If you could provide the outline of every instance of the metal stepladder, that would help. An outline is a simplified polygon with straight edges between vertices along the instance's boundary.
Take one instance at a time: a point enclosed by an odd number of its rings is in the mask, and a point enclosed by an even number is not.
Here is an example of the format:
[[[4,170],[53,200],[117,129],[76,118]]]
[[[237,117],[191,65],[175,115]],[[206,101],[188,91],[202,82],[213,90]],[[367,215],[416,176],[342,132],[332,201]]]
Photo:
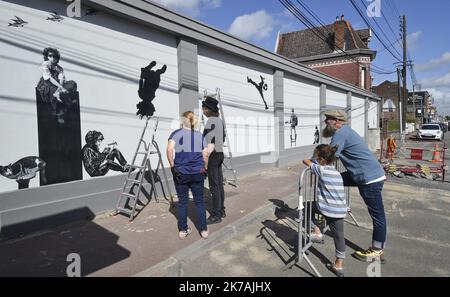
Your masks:
[[[293,129],[291,126],[290,133],[291,147],[294,146],[296,146],[297,136],[296,128],[294,127]],[[294,131],[294,135],[293,133]]]
[[[237,175],[236,171],[233,167],[232,162],[232,154],[229,141],[227,127],[221,99],[220,90],[221,89],[217,88],[215,93],[208,93],[206,89],[203,95],[203,99],[207,97],[207,96],[215,98],[219,102],[220,117],[222,120],[224,127],[225,134],[224,151],[224,160],[222,166],[223,175],[224,179],[224,183],[232,186],[237,188]],[[204,119],[203,114],[201,108],[200,113],[202,126],[204,126]]]
[[[115,215],[122,213],[128,215],[131,221],[136,217],[136,205],[139,200],[139,196],[142,191],[144,181],[144,177],[151,182],[151,190],[149,194],[149,200],[152,196],[152,193],[157,203],[159,203],[158,196],[156,189],[156,183],[159,182],[165,199],[170,202],[171,207],[174,205],[173,198],[167,178],[158,144],[155,140],[155,136],[159,122],[159,118],[156,118],[150,136],[150,140],[148,143],[144,140],[146,132],[151,128],[149,126],[150,118],[148,116],[143,130],[126,179],[115,210]],[[158,174],[158,169],[161,169],[163,173],[169,195],[170,201],[167,197],[162,181]],[[151,155],[157,155],[158,160],[156,168],[153,172],[150,157]],[[139,155],[143,157],[140,163],[136,164]],[[137,185],[136,193],[134,191]],[[147,174],[150,178],[146,177]]]

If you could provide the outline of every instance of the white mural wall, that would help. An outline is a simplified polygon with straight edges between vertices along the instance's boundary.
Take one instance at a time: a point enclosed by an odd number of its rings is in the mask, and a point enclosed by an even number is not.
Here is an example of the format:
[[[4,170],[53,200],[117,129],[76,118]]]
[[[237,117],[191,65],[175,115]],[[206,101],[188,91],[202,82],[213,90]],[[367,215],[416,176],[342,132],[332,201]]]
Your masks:
[[[80,109],[82,146],[87,132],[91,130],[100,131],[104,136],[104,144],[117,142],[117,146],[130,163],[145,121],[136,116],[136,105],[139,101],[138,90],[141,68],[148,66],[151,61],[156,61],[155,71],[164,65],[168,66],[166,72],[161,75],[161,81],[153,103],[156,109],[155,116],[161,117],[156,139],[162,151],[165,150],[168,136],[172,130],[179,126],[172,121],[178,118],[178,81],[176,39],[172,37],[100,12],[93,15],[86,15],[84,7],[82,18],[73,18],[65,17],[59,21],[52,21],[51,11],[61,12],[62,16],[66,9],[65,2],[45,0],[26,6],[0,1],[0,77],[2,81],[0,91],[0,136],[5,141],[0,148],[0,165],[6,165],[14,162],[25,156],[37,156],[39,152],[35,88],[42,74],[40,70],[43,60],[42,50],[47,47],[57,48],[61,55],[59,64],[64,70],[67,80],[74,80],[78,86]],[[15,180],[0,176],[0,192],[18,189]],[[39,186],[39,177],[31,180],[30,187]],[[15,15],[27,23],[22,26],[15,26],[18,22]],[[83,179],[91,178],[83,169]],[[109,171],[107,175],[120,174],[115,171]],[[265,74],[270,81],[269,84],[272,88],[271,77]]]
[[[331,88],[327,88],[326,97],[326,105],[329,106],[340,107],[345,109],[347,106],[347,93],[343,91],[336,90]]]
[[[365,123],[365,119],[364,115],[365,111],[365,101],[363,97],[352,96],[352,100],[351,127],[362,137],[366,136],[365,135],[365,125],[367,125],[367,123]]]
[[[219,88],[224,111],[230,144],[230,149],[234,156],[240,156],[275,151],[273,92],[273,73],[271,69],[226,53],[199,45],[198,55],[199,87],[200,92],[199,97],[203,94],[204,90],[215,92]],[[260,92],[255,84],[259,85],[267,105],[267,109]]]
[[[284,147],[287,148],[311,145],[314,144],[315,140],[316,126],[318,131],[320,128],[320,119],[319,115],[320,109],[320,87],[318,83],[290,76],[285,76],[284,83],[284,121],[285,125],[284,132]],[[294,110],[294,114],[297,118],[298,124],[294,131],[291,127],[292,108]],[[295,133],[297,134],[297,138],[295,140]]]
[[[368,120],[369,129],[376,128],[378,127],[379,123],[378,124],[379,118],[378,116],[379,112],[378,103],[373,101],[369,101]]]

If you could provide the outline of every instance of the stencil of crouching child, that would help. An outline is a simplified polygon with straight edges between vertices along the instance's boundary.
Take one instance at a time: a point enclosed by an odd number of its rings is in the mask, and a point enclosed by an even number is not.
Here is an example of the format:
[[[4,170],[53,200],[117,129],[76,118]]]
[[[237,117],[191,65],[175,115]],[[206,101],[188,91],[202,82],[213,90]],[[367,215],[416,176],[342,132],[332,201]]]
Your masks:
[[[130,165],[127,165],[127,161],[119,150],[114,147],[107,147],[100,153],[100,147],[101,143],[104,139],[103,135],[101,132],[93,130],[88,132],[85,137],[86,143],[82,149],[82,158],[84,167],[86,171],[91,177],[102,176],[106,175],[110,169],[114,171],[126,172],[130,169]]]
[[[0,174],[7,178],[16,180],[19,189],[25,189],[29,187],[30,180],[34,178],[39,171],[40,173],[41,181],[46,183],[45,170],[46,165],[45,161],[38,157],[34,156],[28,156],[6,166],[0,166]]]
[[[43,54],[44,61],[40,68],[42,75],[38,84],[37,89],[40,95],[41,99],[44,103],[49,103],[51,107],[51,111],[53,115],[57,116],[59,123],[63,124],[64,122],[63,116],[70,105],[77,99],[72,99],[72,94],[77,91],[77,84],[73,81],[66,81],[65,74],[63,68],[58,64],[60,60],[60,54],[57,49],[48,47],[44,49]]]

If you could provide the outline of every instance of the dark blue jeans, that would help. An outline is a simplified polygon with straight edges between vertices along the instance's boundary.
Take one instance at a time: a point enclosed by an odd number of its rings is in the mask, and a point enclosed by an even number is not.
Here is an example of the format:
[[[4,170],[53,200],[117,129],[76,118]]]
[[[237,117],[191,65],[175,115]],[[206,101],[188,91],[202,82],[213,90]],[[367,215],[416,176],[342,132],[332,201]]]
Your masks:
[[[198,226],[197,225],[199,231],[207,230],[206,216],[206,212],[204,200],[204,182],[205,176],[202,174],[183,174],[175,179],[175,186],[179,202],[178,203],[178,227],[179,231],[183,231],[188,228],[187,217],[189,197],[188,198],[189,189],[191,189],[193,195],[199,221]]]
[[[387,224],[382,197],[382,190],[384,185],[384,181],[382,181],[367,185],[358,185],[353,182],[349,173],[345,171],[342,175],[344,182],[344,186],[357,186],[360,194],[364,201],[367,207],[373,223],[373,230],[372,247],[379,249],[383,249],[385,245],[387,234]]]

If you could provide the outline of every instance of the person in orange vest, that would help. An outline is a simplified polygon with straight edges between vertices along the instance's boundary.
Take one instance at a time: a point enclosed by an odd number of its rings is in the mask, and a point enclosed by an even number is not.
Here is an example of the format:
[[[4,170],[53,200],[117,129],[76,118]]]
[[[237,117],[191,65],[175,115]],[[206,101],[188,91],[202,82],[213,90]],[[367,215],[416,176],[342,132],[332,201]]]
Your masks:
[[[392,134],[390,136],[387,140],[387,146],[386,155],[386,159],[388,159],[392,161],[393,163],[393,159],[395,152],[396,147],[397,147],[395,139]]]

